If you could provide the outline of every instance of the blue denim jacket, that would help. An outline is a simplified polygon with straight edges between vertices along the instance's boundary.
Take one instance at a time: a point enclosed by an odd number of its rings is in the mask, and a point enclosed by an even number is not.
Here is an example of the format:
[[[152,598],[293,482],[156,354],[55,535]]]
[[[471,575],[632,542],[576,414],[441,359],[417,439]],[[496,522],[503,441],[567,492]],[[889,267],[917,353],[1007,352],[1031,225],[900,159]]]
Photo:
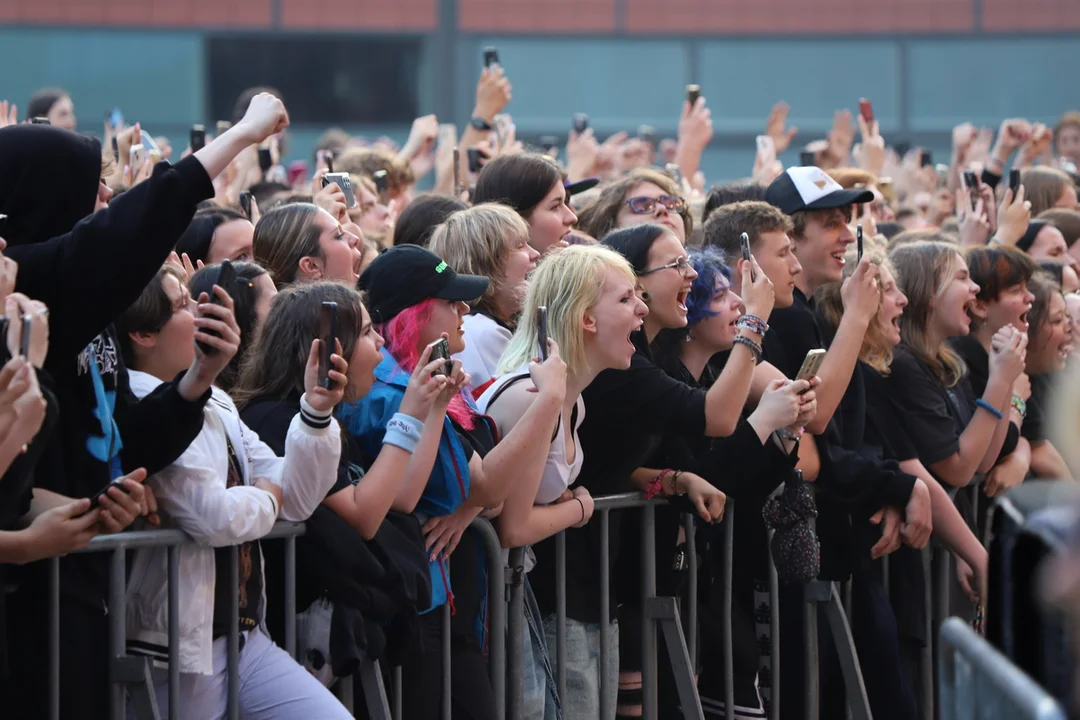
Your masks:
[[[376,457],[381,449],[387,423],[398,410],[410,378],[410,373],[401,368],[387,350],[382,348],[383,359],[374,372],[376,381],[368,394],[359,401],[340,405],[337,414],[350,434],[360,441],[365,452],[371,457]],[[463,503],[469,492],[468,460],[457,433],[450,420],[446,416],[435,465],[415,512],[425,518],[451,514]],[[428,611],[443,605],[452,597],[448,564],[446,560],[437,560],[429,563],[432,582],[432,604]]]

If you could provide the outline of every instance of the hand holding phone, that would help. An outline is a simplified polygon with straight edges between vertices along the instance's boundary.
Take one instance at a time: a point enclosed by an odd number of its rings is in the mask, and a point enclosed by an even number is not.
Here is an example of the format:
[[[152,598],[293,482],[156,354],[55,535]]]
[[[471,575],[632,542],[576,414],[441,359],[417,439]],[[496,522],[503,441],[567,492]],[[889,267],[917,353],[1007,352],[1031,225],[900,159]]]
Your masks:
[[[333,389],[333,384],[328,375],[329,371],[332,367],[331,356],[335,351],[337,339],[336,332],[338,309],[337,302],[321,302],[320,313],[320,344],[318,378],[318,386],[328,390]]]
[[[819,348],[809,350],[797,375],[795,380],[809,380],[817,375],[826,356],[826,350]]]
[[[373,179],[379,198],[379,202],[384,205],[388,205],[390,198],[389,181],[388,172],[385,170],[378,170],[373,173]]]
[[[750,265],[751,282],[756,281],[756,272],[753,268],[753,264],[751,256],[749,236],[745,231],[740,236],[740,244],[742,256],[742,259],[751,264]]]
[[[252,218],[252,209],[251,205],[252,199],[252,193],[247,190],[239,192],[239,203],[241,211],[250,221]]]
[[[444,337],[442,337],[434,343],[428,359],[435,360],[444,360],[443,374],[449,379],[453,371],[453,365],[448,340]]]
[[[857,227],[856,240],[857,238],[857,264],[861,262],[863,255],[864,246],[863,243],[863,227],[860,223]]]
[[[590,126],[590,120],[588,115],[584,113],[574,113],[572,120],[572,126],[575,132],[578,134],[584,133]]]
[[[865,98],[860,98],[859,103],[860,113],[862,117],[868,125],[872,124],[874,120],[874,115],[871,102]]]
[[[687,100],[692,111],[701,94],[701,89],[699,84],[690,84],[686,86]]]
[[[357,204],[353,187],[351,183],[351,179],[348,173],[326,173],[322,176],[321,183],[324,188],[333,182],[340,187],[345,197],[346,203],[346,207],[350,209],[355,208]]]
[[[467,149],[468,169],[470,173],[480,173],[483,167],[483,157],[479,149],[475,147],[471,147]]]
[[[193,153],[197,152],[205,146],[206,133],[204,125],[198,124],[191,126],[189,144]]]
[[[539,357],[542,362],[546,361],[549,355],[548,346],[548,340],[549,336],[548,327],[548,314],[546,306],[539,306],[537,310],[536,323],[537,321],[537,339],[539,351]]]
[[[815,154],[811,151],[804,151],[806,150],[800,152],[800,158],[799,162],[801,167],[810,167],[815,166],[816,162]]]
[[[1009,188],[1013,194],[1013,198],[1015,198],[1019,190],[1021,183],[1021,171],[1017,169],[1011,169],[1009,176]]]
[[[236,276],[235,269],[230,260],[223,260],[218,269],[217,276],[215,280],[214,285],[221,287],[225,292],[230,294],[233,292]],[[218,349],[196,340],[196,345],[204,355],[215,355]],[[211,292],[211,296],[207,302],[222,306],[223,302],[216,292]],[[221,337],[217,332],[209,329],[203,329],[202,332],[215,337]]]
[[[483,54],[484,68],[489,68],[493,65],[499,64],[499,57],[497,49],[492,46],[484,47]]]

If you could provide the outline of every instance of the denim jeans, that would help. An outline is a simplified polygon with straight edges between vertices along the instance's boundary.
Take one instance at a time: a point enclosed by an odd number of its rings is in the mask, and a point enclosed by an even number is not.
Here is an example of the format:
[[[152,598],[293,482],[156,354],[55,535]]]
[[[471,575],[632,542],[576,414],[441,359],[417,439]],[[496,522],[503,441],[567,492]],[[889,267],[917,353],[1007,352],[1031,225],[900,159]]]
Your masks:
[[[580,622],[567,617],[566,624],[566,697],[562,699],[563,720],[614,720],[618,693],[619,651],[619,634],[618,623],[614,621],[609,624],[610,639],[610,656],[604,674],[604,690],[610,709],[610,715],[606,718],[600,718],[600,624]],[[556,616],[552,614],[544,618],[543,626],[549,648],[556,648]]]
[[[523,583],[524,590],[523,657],[523,683],[524,687],[523,720],[561,720],[562,712],[542,618],[527,576]]]

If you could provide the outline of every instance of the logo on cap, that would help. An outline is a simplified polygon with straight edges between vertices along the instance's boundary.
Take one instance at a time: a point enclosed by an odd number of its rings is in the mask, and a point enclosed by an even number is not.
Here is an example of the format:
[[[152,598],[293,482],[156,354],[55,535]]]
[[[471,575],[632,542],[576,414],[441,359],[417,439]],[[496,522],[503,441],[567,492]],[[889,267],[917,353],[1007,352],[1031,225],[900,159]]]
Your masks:
[[[446,262],[442,260],[435,268],[435,273],[442,273],[448,266]]]

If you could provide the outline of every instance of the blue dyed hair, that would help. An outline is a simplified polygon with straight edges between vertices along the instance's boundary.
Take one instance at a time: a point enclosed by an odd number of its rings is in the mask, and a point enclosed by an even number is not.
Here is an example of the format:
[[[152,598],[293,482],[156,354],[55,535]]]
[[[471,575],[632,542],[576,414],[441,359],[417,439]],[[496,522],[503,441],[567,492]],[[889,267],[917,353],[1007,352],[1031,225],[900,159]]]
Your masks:
[[[716,294],[718,285],[730,286],[731,278],[731,270],[726,264],[723,252],[712,246],[692,250],[689,254],[689,260],[698,275],[694,281],[686,301],[688,312],[688,328],[717,314],[709,309],[710,304]]]

